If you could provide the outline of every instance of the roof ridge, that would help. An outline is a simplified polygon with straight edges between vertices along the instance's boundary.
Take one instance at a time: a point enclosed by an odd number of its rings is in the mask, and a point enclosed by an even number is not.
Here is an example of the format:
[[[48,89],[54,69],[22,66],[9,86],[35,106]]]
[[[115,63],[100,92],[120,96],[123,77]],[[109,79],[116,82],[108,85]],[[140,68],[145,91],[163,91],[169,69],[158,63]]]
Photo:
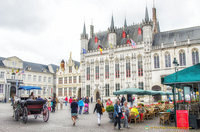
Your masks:
[[[195,26],[191,27],[183,28],[168,30],[169,31],[163,31],[159,33],[165,33],[170,32],[168,33],[173,32],[178,31],[176,32],[183,30],[187,30],[196,28],[200,28],[200,26]]]

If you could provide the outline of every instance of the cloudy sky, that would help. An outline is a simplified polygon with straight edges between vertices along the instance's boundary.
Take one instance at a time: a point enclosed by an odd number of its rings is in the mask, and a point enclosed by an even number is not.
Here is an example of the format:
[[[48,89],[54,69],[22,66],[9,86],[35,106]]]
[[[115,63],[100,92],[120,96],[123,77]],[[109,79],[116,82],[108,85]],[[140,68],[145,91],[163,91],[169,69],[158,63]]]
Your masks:
[[[134,23],[140,23],[144,17],[145,6],[147,5],[151,18],[151,12],[153,0],[0,0],[0,56],[3,57],[17,56],[23,60],[45,64],[58,64],[63,59],[67,60],[69,57],[70,51],[72,51],[72,57],[76,60],[80,60],[80,35],[83,29],[83,24],[85,20],[87,33],[89,33],[89,25],[93,23],[95,32],[104,31],[110,26],[112,12],[114,16],[115,27],[119,27],[123,26],[124,18],[127,17],[127,24],[131,25]],[[198,0],[155,0],[155,4],[157,9],[157,14],[160,25],[161,31],[170,30],[195,26],[200,26],[200,7],[199,9],[200,1]]]

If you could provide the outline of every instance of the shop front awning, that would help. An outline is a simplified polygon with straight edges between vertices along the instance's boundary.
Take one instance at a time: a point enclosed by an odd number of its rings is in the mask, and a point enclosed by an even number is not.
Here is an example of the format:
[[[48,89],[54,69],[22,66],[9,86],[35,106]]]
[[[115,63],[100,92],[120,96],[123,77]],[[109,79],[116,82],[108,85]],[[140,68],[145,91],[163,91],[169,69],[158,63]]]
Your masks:
[[[166,85],[181,84],[199,83],[200,83],[200,63],[199,63],[195,65],[184,69],[177,72],[169,75],[163,78],[163,79],[162,83]]]

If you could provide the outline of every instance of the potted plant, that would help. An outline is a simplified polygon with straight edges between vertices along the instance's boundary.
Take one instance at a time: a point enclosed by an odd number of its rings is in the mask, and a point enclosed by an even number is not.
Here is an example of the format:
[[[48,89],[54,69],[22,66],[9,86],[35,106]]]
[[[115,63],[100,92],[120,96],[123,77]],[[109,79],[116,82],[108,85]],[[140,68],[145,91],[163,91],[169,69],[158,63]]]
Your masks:
[[[114,121],[113,112],[114,114],[114,106],[112,105],[110,105],[106,107],[106,110],[108,114],[111,121]]]

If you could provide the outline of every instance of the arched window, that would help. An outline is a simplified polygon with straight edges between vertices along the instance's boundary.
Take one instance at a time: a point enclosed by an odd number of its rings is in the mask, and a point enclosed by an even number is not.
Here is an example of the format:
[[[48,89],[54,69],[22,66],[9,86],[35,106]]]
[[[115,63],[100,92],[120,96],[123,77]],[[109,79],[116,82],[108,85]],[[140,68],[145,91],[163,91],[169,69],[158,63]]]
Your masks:
[[[126,77],[131,77],[131,72],[130,63],[130,59],[127,59],[126,62]]]
[[[196,64],[199,63],[199,54],[197,49],[193,49],[192,52],[192,62],[194,66]]]
[[[165,67],[171,67],[171,57],[169,52],[166,52],[165,55]]]
[[[154,56],[154,68],[160,68],[159,61],[159,56],[160,55],[156,54]]]
[[[105,79],[109,79],[109,64],[107,60],[105,63]]]
[[[142,55],[138,56],[138,76],[143,76],[143,67],[142,56],[140,56]]]
[[[179,59],[180,63],[179,61],[180,65],[181,66],[185,66],[186,64],[185,51],[183,50],[182,49],[179,53]]]
[[[119,67],[119,63],[117,61],[115,64],[115,77],[118,78],[120,77],[119,70],[120,70]]]

